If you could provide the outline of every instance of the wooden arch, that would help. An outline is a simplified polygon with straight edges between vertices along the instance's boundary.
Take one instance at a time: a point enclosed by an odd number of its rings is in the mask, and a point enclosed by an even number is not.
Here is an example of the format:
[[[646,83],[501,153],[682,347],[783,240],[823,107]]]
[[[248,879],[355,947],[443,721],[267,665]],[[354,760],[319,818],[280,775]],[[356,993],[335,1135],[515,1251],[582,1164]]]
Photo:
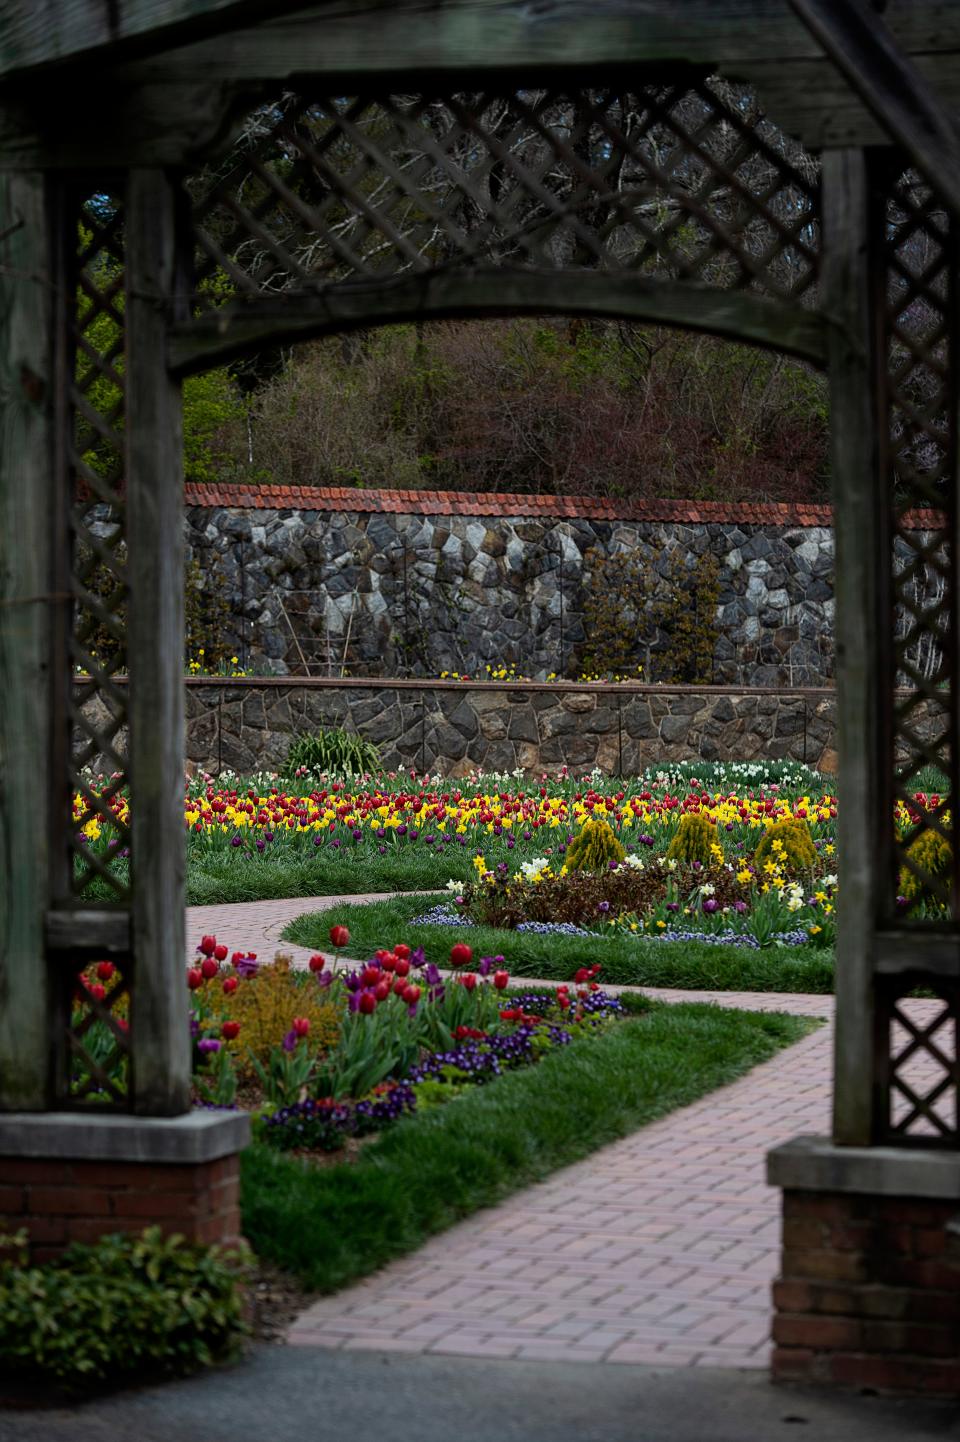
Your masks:
[[[94,1058],[79,1092],[71,1079],[90,1024],[70,1011],[78,961],[111,954],[119,980],[87,1014],[106,1021],[129,1062],[129,1085],[115,1104],[158,1115],[184,1112],[189,1095],[183,936],[181,479],[179,377],[271,340],[413,317],[554,310],[641,317],[775,346],[828,368],[831,389],[844,806],[835,1140],[846,1145],[959,1148],[960,853],[932,878],[918,859],[916,840],[948,835],[947,801],[899,833],[892,814],[924,763],[937,763],[960,796],[960,486],[958,482],[958,175],[954,101],[960,52],[960,0],[890,0],[881,17],[861,4],[771,0],[335,0],[313,6],[232,0],[60,0],[53,28],[28,0],[12,0],[0,23],[0,299],[7,341],[0,366],[0,533],[7,538],[0,571],[0,745],[4,808],[0,857],[0,1108],[33,1110],[86,1105],[100,1085]],[[432,216],[444,244],[434,255],[325,150],[330,133],[357,147],[363,111],[336,110],[343,96],[366,96],[393,137],[415,125],[405,96],[434,95],[477,142],[482,176],[505,139],[484,112],[483,95],[507,93],[531,111],[530,95],[614,93],[617,84],[648,95],[636,126],[674,129],[680,170],[636,179],[636,205],[602,187],[612,152],[592,143],[619,120],[590,99],[572,132],[553,139],[545,111],[525,115],[563,174],[565,202],[551,217],[535,155],[522,159],[505,200],[467,185],[479,207],[472,240],[450,216]],[[308,97],[297,118],[312,189],[285,190],[285,170],[258,156],[259,195],[194,190],[187,216],[182,187],[229,150],[236,117],[279,92]],[[718,73],[754,89],[781,130],[821,157],[821,184],[811,210],[792,216],[777,196],[810,187],[787,153],[732,134],[708,144],[705,85]],[[113,756],[112,852],[91,846],[87,828],[104,807],[81,775],[84,756]],[[920,983],[942,999],[937,1027],[901,1046],[898,1002]],[[935,919],[896,904],[903,868],[931,886],[941,905]],[[197,282],[197,249],[231,278],[230,302]],[[100,710],[74,708],[70,677],[78,664],[92,674]],[[318,219],[333,259],[319,272],[299,242]],[[375,169],[403,192],[394,143],[376,140]],[[588,255],[576,274],[544,239],[562,232]],[[918,1052],[943,1074],[928,1091],[908,1071]],[[640,231],[637,209],[654,195],[674,206]],[[470,168],[444,128],[432,159]],[[675,110],[663,94],[700,93],[704,114]],[[711,208],[711,175],[737,200],[718,218]],[[805,227],[823,222],[823,239],[807,272]],[[377,245],[331,235],[346,216]],[[94,654],[97,628],[117,641],[109,662]],[[130,995],[131,1032],[116,1024],[115,1004]],[[208,225],[209,195],[234,221]],[[53,87],[71,126],[50,123]],[[702,276],[726,259],[732,274],[704,285]],[[324,131],[308,108],[325,93]],[[606,206],[598,232],[584,216]],[[642,169],[642,146],[622,147]]]

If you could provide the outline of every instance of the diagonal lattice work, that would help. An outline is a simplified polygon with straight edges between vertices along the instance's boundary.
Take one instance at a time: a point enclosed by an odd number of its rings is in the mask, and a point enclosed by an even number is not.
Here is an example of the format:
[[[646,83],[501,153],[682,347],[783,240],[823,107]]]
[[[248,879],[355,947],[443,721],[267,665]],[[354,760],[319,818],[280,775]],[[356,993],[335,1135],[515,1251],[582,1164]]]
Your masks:
[[[80,206],[75,301],[69,323],[74,362],[69,399],[73,417],[67,442],[70,471],[70,589],[74,602],[69,645],[70,668],[90,678],[80,702],[72,695],[68,708],[73,741],[69,777],[73,798],[70,834],[73,892],[82,899],[96,877],[114,901],[128,898],[130,833],[127,821],[125,739],[127,720],[126,688],[117,685],[117,676],[127,670],[126,623],[127,585],[123,483],[124,341],[123,206],[119,196],[98,192]],[[105,774],[104,782],[91,781],[91,767]]]
[[[624,271],[752,290],[778,299],[799,299],[813,287],[817,277],[819,196],[817,165],[810,156],[762,117],[750,93],[724,82],[687,80],[640,90],[515,90],[508,94],[422,94],[350,98],[286,94],[249,115],[242,138],[220,169],[191,179],[200,299],[210,305],[277,292],[312,292],[471,265]]]
[[[63,1100],[66,1104],[124,1109],[128,1100],[130,1077],[129,1073],[131,1049],[128,1016],[131,998],[126,966],[104,961],[79,973],[66,1012]]]
[[[957,783],[956,570],[956,360],[951,318],[956,301],[956,227],[934,195],[913,171],[898,174],[887,198],[885,253],[887,404],[890,439],[891,557],[895,614],[891,673],[901,690],[893,705],[894,795],[901,808],[895,847],[899,915],[910,920],[957,915],[957,882],[949,847],[951,794]],[[932,786],[929,768],[935,768],[942,779]],[[925,804],[913,800],[919,790],[927,797]]]
[[[943,996],[931,1001],[910,1000],[902,996],[888,999],[886,1041],[889,1055],[887,1078],[888,1107],[884,1140],[894,1144],[914,1143],[926,1146],[934,1145],[955,1146],[960,1132],[957,1109],[960,1102],[960,1075],[957,1040],[958,1012],[956,996]]]

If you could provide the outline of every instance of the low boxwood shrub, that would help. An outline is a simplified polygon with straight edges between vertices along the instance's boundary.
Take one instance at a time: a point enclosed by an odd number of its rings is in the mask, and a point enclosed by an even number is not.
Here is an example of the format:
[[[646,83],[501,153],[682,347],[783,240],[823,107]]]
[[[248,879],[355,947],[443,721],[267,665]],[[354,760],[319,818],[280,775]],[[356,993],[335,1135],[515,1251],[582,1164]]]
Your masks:
[[[93,1244],[75,1244],[50,1264],[26,1265],[26,1234],[0,1238],[0,1380],[21,1385],[39,1384],[72,1394],[140,1379],[179,1376],[234,1356],[246,1331],[240,1280],[249,1254],[189,1244],[179,1235],[165,1237],[157,1226],[135,1235],[108,1235]]]

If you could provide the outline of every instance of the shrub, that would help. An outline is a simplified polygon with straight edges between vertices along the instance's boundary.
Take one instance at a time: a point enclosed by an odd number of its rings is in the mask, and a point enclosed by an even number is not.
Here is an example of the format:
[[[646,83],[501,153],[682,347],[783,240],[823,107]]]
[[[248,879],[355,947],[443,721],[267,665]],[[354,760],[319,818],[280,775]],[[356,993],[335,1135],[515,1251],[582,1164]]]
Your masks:
[[[781,871],[789,875],[810,869],[816,865],[818,859],[811,832],[805,820],[793,817],[777,821],[767,828],[754,854],[754,865],[758,872],[770,861],[775,862]]]
[[[245,1331],[238,1265],[246,1254],[227,1255],[220,1249],[187,1244],[181,1236],[164,1237],[155,1226],[138,1235],[110,1235],[91,1245],[76,1244],[55,1261],[42,1266],[25,1266],[25,1237],[19,1236],[0,1250],[0,1372],[19,1381],[50,1384],[75,1393],[106,1383],[122,1383],[141,1377],[182,1375],[233,1356]]]
[[[670,843],[666,853],[667,859],[688,863],[699,862],[704,865],[709,863],[716,838],[715,827],[707,817],[697,812],[690,812],[681,817],[677,830]]]
[[[272,1050],[290,1030],[294,1017],[304,1017],[310,1022],[309,1033],[312,1050],[335,1046],[339,1033],[337,1009],[328,991],[321,988],[312,973],[295,972],[289,957],[277,956],[273,965],[262,966],[256,976],[248,980],[241,979],[235,993],[221,998],[223,978],[219,976],[203,987],[201,996],[210,988],[209,1005],[222,1010],[224,1016],[240,1024],[239,1037],[226,1043],[228,1050],[234,1054],[240,1074],[245,1075],[252,1071],[247,1053],[252,1053],[262,1065],[268,1064]]]
[[[312,771],[357,774],[377,770],[381,765],[380,752],[375,744],[342,728],[335,728],[298,737],[292,742],[288,751],[283,773],[287,777],[293,776],[299,768]]]
[[[949,875],[952,869],[952,849],[950,843],[934,830],[926,829],[908,845],[907,854],[913,862],[931,877],[938,878]],[[939,907],[942,903],[941,899],[908,865],[900,869],[898,885],[899,893],[911,904],[923,902]]]
[[[610,862],[618,863],[623,861],[625,854],[624,848],[615,836],[608,822],[600,819],[586,821],[568,847],[565,860],[568,870],[596,872],[607,869]]]

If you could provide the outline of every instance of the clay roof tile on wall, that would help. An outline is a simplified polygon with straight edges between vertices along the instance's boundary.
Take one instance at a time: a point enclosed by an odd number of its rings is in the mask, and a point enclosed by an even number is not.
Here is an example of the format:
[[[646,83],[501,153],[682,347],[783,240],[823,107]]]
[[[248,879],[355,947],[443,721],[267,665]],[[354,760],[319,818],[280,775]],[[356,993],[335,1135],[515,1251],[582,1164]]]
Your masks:
[[[184,500],[188,506],[207,508],[225,507],[258,510],[287,509],[455,516],[563,518],[612,519],[684,524],[713,523],[785,527],[798,526],[829,527],[832,513],[828,505],[777,503],[641,499],[633,500],[569,496],[527,495],[512,493],[467,493],[395,489],[358,489],[342,487],[186,483]],[[940,513],[917,510],[903,517],[902,524],[908,529],[933,529],[945,524]]]

